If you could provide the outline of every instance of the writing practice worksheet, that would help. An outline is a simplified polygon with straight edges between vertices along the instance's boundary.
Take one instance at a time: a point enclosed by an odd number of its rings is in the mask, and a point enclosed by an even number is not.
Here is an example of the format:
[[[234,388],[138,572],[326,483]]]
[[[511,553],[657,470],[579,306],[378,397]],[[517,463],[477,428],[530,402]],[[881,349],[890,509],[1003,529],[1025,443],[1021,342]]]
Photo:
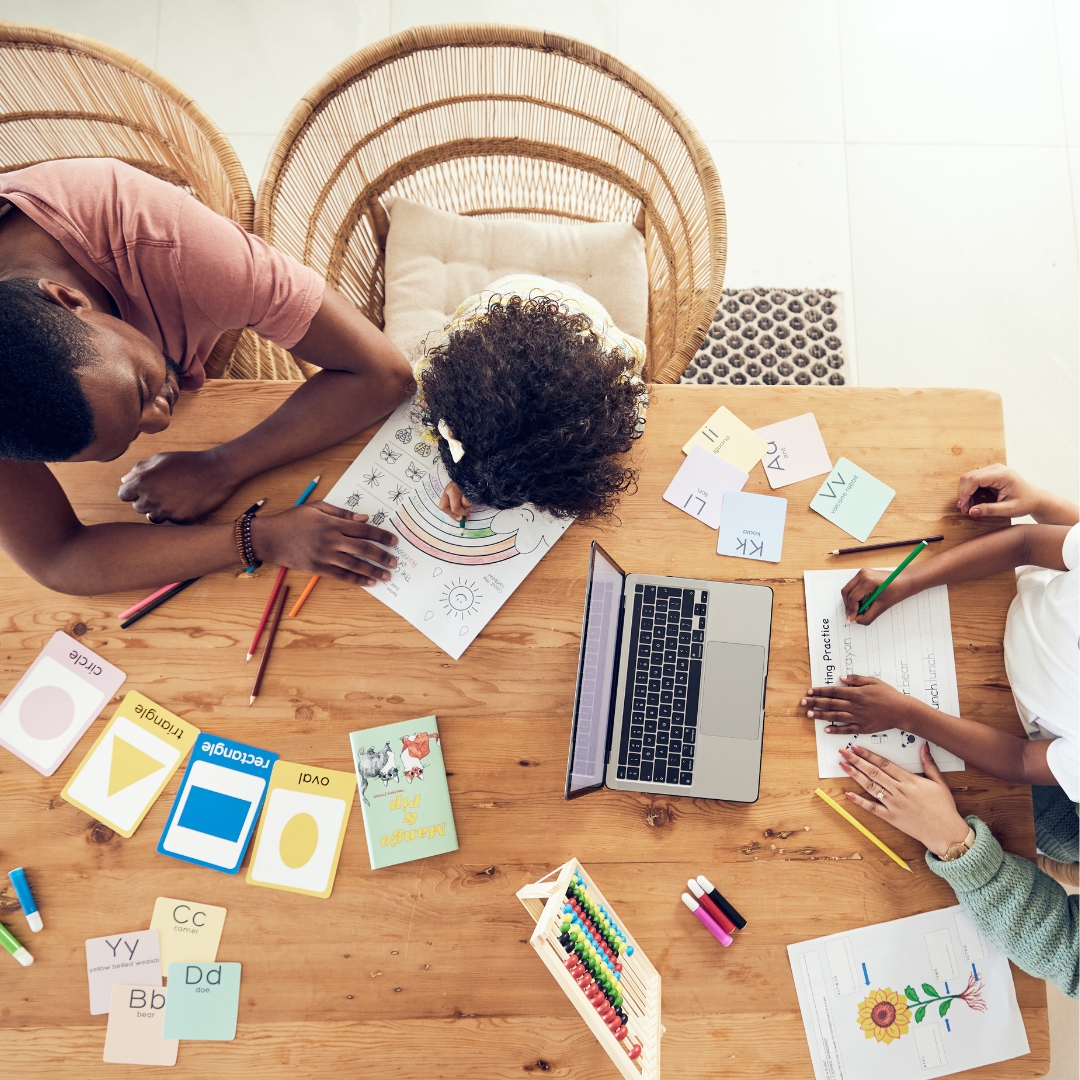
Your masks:
[[[366,589],[413,625],[456,660],[573,521],[558,519],[527,505],[501,511],[474,505],[464,526],[438,508],[447,479],[435,445],[424,438],[416,399],[399,406],[325,497],[331,504],[368,516],[371,523],[394,533],[399,542],[392,551],[399,561],[389,580]]]
[[[873,676],[947,714],[960,716],[947,587],[943,585],[924,591],[887,610],[868,627],[847,621],[841,590],[858,571],[845,569],[804,572],[812,687],[838,686],[843,675]],[[919,752],[924,739],[896,728],[867,735],[825,735],[826,720],[815,720],[820,778],[845,776],[839,765],[839,749],[858,743],[886,757],[912,772],[923,773]],[[941,771],[961,771],[965,768],[963,760],[932,744],[933,757]]]

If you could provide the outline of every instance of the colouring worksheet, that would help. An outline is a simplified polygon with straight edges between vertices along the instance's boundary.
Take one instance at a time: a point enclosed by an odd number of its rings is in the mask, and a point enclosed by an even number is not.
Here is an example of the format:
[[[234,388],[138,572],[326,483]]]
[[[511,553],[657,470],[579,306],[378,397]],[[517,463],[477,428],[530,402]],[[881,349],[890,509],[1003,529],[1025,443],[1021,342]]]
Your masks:
[[[325,497],[331,504],[369,516],[370,523],[395,533],[400,543],[392,550],[399,562],[390,579],[366,590],[399,614],[456,660],[573,521],[558,519],[526,505],[502,511],[475,505],[464,525],[439,510],[439,502],[448,479],[434,444],[421,438],[423,430],[415,398],[395,411]]]
[[[912,1080],[939,1077],[1028,1054],[1029,1046],[1008,959],[996,951],[958,905],[948,908],[787,946],[816,1080]]]
[[[947,587],[939,586],[910,597],[888,610],[867,627],[848,621],[840,591],[858,571],[846,570],[804,571],[812,687],[838,686],[843,675],[873,676],[949,715],[960,716]],[[895,728],[869,735],[825,735],[826,720],[815,720],[819,778],[846,776],[839,764],[839,748],[860,744],[884,756],[911,772],[923,773],[919,752],[924,739]],[[964,761],[932,744],[933,757],[941,771],[963,771]]]

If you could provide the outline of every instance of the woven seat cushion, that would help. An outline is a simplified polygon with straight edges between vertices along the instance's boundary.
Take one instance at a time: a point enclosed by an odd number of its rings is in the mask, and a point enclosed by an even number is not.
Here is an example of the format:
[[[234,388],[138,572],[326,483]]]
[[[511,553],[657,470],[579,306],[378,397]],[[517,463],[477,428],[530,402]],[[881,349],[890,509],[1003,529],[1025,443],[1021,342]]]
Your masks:
[[[520,219],[484,219],[461,216],[392,196],[383,202],[391,222],[385,248],[384,331],[412,363],[422,355],[424,338],[446,326],[461,303],[504,275],[530,272],[578,286],[605,306],[618,328],[645,341],[648,311],[648,279],[643,236],[630,223],[542,224]]]

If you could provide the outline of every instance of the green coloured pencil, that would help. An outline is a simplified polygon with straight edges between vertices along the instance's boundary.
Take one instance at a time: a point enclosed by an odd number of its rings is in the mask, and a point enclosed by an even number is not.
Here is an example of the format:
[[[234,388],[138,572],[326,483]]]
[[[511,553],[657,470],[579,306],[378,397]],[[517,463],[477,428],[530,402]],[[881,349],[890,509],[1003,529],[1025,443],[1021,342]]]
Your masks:
[[[873,603],[877,600],[887,587],[927,545],[927,541],[923,540],[909,554],[877,588],[874,592],[861,603],[857,615],[863,615]]]

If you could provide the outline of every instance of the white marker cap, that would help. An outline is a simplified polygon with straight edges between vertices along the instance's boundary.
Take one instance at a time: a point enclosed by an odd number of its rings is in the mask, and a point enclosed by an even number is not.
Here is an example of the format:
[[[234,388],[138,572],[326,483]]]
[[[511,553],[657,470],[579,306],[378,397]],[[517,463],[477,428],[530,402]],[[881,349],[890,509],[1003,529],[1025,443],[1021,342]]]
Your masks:
[[[40,932],[43,928],[43,922],[40,913],[35,911],[25,915],[29,926],[33,932]]]
[[[699,906],[687,892],[680,895],[683,902],[692,912],[697,910]]]
[[[703,875],[698,875],[697,879],[704,891],[710,892],[714,891],[714,887],[710,881]]]
[[[34,961],[33,956],[23,947],[21,947],[11,955],[23,966],[30,966]]]
[[[688,879],[688,887],[691,893],[695,898],[699,898],[703,895],[704,891],[700,884],[695,879]]]

